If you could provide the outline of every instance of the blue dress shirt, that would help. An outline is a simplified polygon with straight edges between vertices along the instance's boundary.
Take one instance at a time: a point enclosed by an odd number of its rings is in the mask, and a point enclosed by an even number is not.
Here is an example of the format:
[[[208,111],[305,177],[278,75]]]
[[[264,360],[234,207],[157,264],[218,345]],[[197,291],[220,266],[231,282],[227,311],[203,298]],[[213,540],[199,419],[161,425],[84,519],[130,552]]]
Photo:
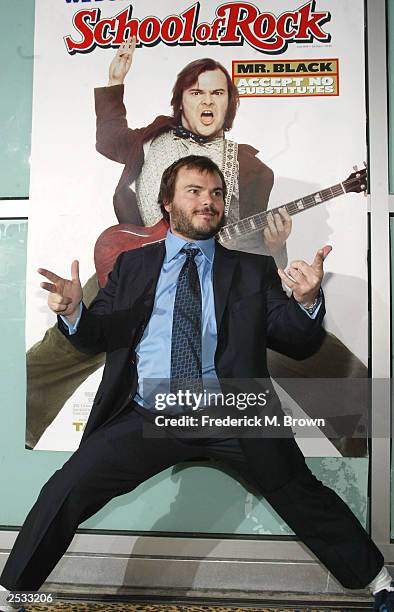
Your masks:
[[[143,388],[144,380],[149,380],[149,396],[157,392],[158,388],[164,393],[168,392],[170,375],[172,324],[174,305],[178,278],[186,258],[186,254],[180,251],[188,241],[168,231],[165,243],[165,255],[157,286],[152,314],[140,342],[136,348],[138,380],[138,388],[134,400],[146,408],[151,408],[150,402],[144,402],[144,392]],[[202,373],[205,389],[207,385],[204,380],[209,379],[209,390],[213,386],[220,389],[214,366],[214,359],[217,343],[217,332],[213,288],[213,265],[215,249],[215,239],[211,239],[191,242],[199,251],[195,258],[201,288],[202,304]],[[157,385],[161,380],[160,389]]]

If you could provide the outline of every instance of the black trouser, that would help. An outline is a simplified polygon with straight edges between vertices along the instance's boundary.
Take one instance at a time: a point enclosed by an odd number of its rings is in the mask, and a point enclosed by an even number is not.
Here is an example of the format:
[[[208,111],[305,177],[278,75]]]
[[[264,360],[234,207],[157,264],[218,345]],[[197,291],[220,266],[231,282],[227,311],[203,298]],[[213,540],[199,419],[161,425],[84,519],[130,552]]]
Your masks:
[[[354,515],[338,495],[315,478],[306,465],[298,448],[300,468],[293,477],[278,488],[265,487],[264,470],[274,470],[275,466],[259,461],[259,450],[264,441],[256,438],[221,440],[179,438],[170,432],[166,437],[151,439],[143,435],[144,417],[131,408],[91,435],[43,487],[19,534],[0,579],[0,584],[9,589],[33,591],[40,587],[67,549],[79,525],[116,496],[127,493],[152,476],[177,463],[196,457],[220,459],[246,479],[260,492],[295,533],[312,551],[342,585],[348,588],[363,588],[376,577],[383,564],[382,555]],[[284,444],[296,444],[292,438]]]

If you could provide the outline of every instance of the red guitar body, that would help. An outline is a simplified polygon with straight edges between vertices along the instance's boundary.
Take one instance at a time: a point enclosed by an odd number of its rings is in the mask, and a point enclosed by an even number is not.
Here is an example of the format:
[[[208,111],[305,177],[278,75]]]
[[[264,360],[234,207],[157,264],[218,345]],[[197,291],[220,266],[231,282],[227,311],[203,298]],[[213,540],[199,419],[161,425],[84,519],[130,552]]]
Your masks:
[[[119,224],[108,228],[97,239],[94,251],[94,260],[100,287],[105,286],[108,276],[112,269],[117,258],[122,252],[142,247],[148,244],[161,241],[165,239],[169,225],[163,218],[156,225],[149,227],[139,226],[131,224]]]

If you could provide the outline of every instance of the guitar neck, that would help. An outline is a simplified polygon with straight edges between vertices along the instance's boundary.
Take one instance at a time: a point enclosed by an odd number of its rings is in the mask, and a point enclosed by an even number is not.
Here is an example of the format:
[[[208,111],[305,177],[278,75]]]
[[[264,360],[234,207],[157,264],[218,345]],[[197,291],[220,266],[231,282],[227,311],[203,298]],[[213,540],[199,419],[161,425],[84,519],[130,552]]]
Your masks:
[[[241,236],[245,236],[258,230],[262,230],[268,226],[268,214],[278,212],[280,208],[285,208],[290,216],[300,213],[344,194],[346,190],[342,183],[337,184],[322,190],[292,201],[282,206],[258,213],[225,226],[219,232],[218,237],[219,241],[223,244]]]

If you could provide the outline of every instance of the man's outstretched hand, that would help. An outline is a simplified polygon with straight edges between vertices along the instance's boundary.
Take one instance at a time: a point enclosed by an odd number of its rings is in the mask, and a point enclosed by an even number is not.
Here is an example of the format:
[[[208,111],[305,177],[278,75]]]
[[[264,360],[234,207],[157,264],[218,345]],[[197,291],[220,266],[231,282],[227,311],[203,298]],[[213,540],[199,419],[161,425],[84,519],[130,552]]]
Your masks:
[[[292,261],[286,272],[279,267],[278,273],[283,282],[292,290],[293,296],[297,302],[306,308],[311,307],[318,296],[322,280],[324,275],[323,266],[323,262],[332,249],[329,244],[318,250],[311,265],[301,260]]]
[[[79,274],[79,264],[76,259],[71,266],[71,280],[65,279],[50,271],[42,268],[38,268],[38,273],[52,282],[44,282],[40,283],[41,287],[49,292],[48,299],[48,305],[51,310],[57,314],[65,316],[71,323],[75,323],[77,319],[79,311],[79,306],[82,300],[82,289]]]
[[[134,36],[126,39],[126,41],[121,44],[109,67],[109,77],[108,86],[123,84],[126,76],[132,64],[132,60],[136,45],[136,37]]]

